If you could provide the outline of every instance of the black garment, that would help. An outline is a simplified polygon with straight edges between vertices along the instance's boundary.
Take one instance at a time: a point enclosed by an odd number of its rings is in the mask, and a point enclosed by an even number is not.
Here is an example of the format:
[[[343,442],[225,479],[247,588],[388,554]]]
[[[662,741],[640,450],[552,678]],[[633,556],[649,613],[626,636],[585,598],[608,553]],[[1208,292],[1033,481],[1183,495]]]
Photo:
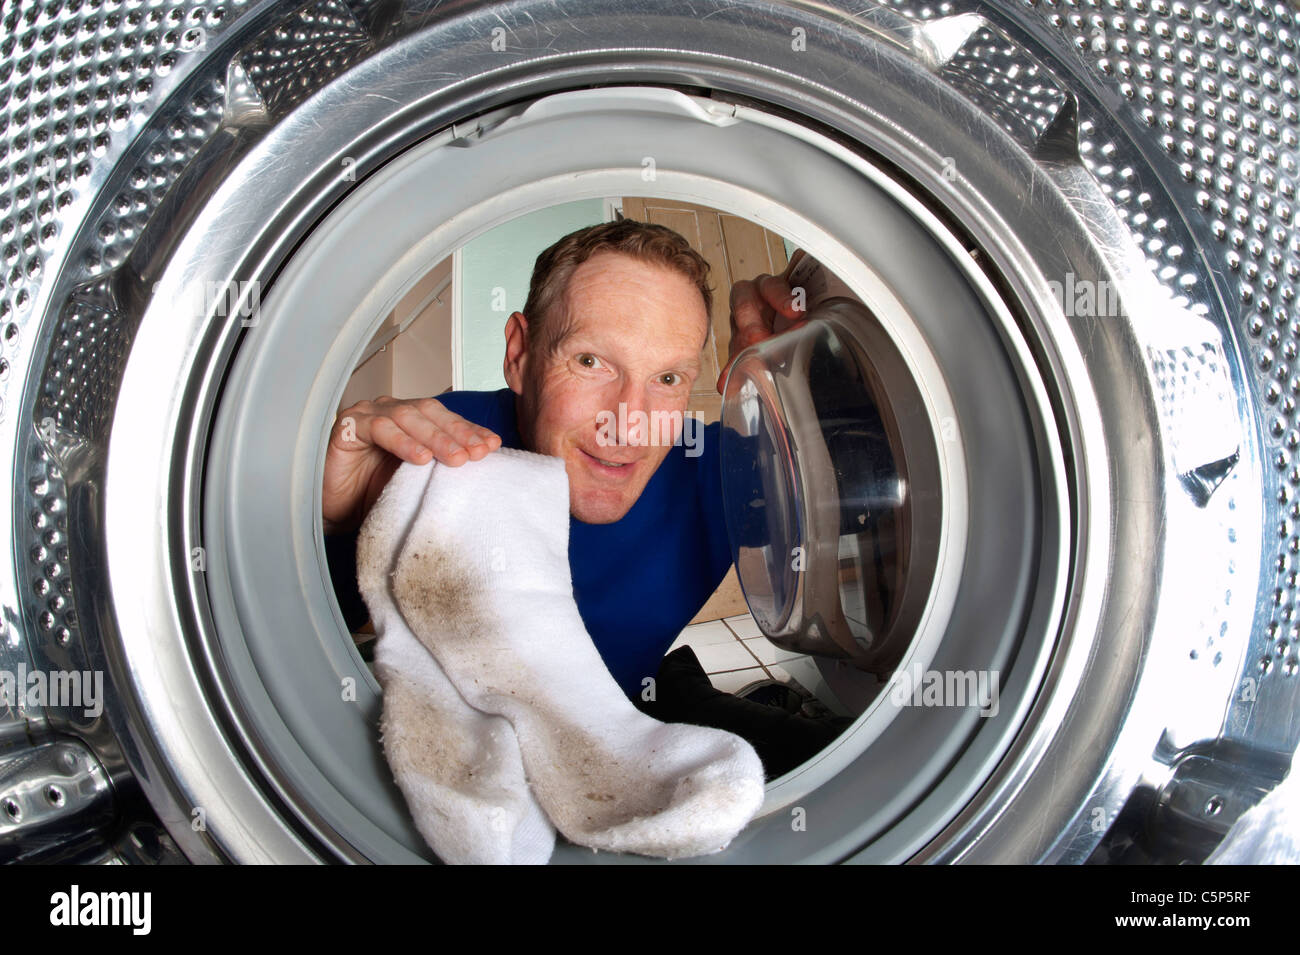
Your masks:
[[[359,530],[348,533],[326,534],[324,538],[328,569],[335,595],[349,631],[356,632],[369,618],[369,612],[360,594],[357,579],[356,554]]]
[[[811,758],[837,738],[853,721],[848,718],[811,719],[737,697],[714,688],[690,646],[683,646],[664,657],[655,681],[655,700],[633,699],[641,711],[664,722],[707,726],[726,730],[744,738],[753,746],[762,761],[767,779],[777,778]]]

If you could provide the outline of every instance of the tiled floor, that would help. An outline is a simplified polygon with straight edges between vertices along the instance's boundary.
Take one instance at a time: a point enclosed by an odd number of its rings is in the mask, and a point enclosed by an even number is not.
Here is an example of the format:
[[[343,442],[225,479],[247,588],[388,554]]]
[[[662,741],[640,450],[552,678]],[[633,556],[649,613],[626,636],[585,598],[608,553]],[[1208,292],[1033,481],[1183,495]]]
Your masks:
[[[797,684],[816,694],[816,686],[808,686],[808,676],[800,679],[791,673],[792,669],[802,671],[807,669],[804,656],[778,648],[764,637],[750,614],[687,626],[669,650],[685,645],[691,646],[714,686],[724,691],[733,693],[753,683],[768,679]]]
[[[837,715],[853,715],[829,689],[814,658],[782,649],[766,639],[751,615],[746,614],[689,626],[678,635],[669,652],[687,644],[691,646],[713,685],[724,692],[735,693],[755,683],[770,679],[793,685],[817,698]],[[352,635],[368,663],[373,655],[374,635],[368,624],[363,632]]]

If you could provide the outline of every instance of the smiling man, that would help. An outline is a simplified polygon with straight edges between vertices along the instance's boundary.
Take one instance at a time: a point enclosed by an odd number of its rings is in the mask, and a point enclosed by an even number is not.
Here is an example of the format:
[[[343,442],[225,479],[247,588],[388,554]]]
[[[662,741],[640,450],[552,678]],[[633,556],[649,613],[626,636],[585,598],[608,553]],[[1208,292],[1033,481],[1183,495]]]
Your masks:
[[[354,582],[355,531],[402,460],[458,466],[505,446],[558,457],[566,463],[571,509],[569,552],[575,600],[586,628],[609,671],[629,698],[660,719],[719,726],[751,739],[771,776],[810,755],[839,731],[713,690],[690,650],[663,673],[664,653],[717,587],[732,563],[724,520],[717,423],[683,441],[680,428],[699,424],[684,416],[708,333],[712,292],[707,283],[708,264],[679,234],[661,226],[622,220],[574,231],[543,252],[536,261],[526,305],[506,322],[505,388],[497,392],[449,392],[436,399],[400,400],[386,397],[359,403],[339,414],[327,451],[322,504],[332,576],[350,626],[366,619]],[[787,284],[769,275],[732,288],[733,352],[770,334],[775,313],[798,319]],[[642,422],[673,422],[672,428],[627,426]]]
[[[611,433],[608,420],[682,420],[693,385],[700,372],[700,353],[708,337],[711,291],[705,283],[708,265],[681,237],[667,230],[624,220],[563,241],[540,256],[525,313],[514,312],[506,327],[505,381],[518,397],[519,432],[530,451],[564,458],[570,486],[571,514],[586,524],[610,524],[623,518],[638,500],[680,435],[648,434]],[[622,244],[603,245],[622,234]]]

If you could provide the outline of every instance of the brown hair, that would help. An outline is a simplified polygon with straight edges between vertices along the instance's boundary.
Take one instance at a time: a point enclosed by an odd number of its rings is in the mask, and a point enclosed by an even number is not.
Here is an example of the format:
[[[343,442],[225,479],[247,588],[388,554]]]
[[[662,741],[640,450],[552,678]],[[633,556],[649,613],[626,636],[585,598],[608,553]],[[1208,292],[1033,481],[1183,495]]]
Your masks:
[[[528,323],[529,351],[544,355],[553,355],[572,329],[572,319],[567,313],[565,295],[570,279],[577,267],[598,252],[618,252],[675,270],[694,284],[703,296],[706,316],[712,312],[712,291],[706,280],[710,265],[679,233],[664,226],[627,219],[620,219],[580,229],[563,237],[539,255],[533,270],[528,297],[523,311]]]

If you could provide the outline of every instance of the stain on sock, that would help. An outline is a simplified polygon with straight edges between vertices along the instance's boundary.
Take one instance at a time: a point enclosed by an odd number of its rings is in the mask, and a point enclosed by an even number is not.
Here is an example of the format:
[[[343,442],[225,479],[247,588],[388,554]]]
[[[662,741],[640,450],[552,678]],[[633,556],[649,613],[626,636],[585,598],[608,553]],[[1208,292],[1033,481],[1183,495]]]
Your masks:
[[[427,542],[411,553],[392,576],[394,595],[416,634],[431,652],[436,649],[425,641],[425,634],[437,632],[446,637],[466,640],[479,638],[490,631],[492,621],[486,605],[482,584],[469,573],[463,561],[458,559],[453,551]]]

